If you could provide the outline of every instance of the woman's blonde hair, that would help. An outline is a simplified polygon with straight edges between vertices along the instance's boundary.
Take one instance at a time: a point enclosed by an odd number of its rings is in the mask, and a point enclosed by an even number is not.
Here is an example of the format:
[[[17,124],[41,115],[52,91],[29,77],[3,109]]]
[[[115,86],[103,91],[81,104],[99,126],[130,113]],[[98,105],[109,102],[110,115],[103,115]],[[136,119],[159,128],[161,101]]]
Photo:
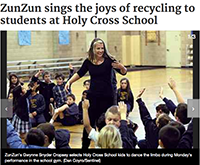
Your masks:
[[[88,53],[88,59],[93,63],[95,60],[94,49],[97,43],[99,43],[103,44],[104,50],[103,58],[104,57],[105,58],[109,58],[113,61],[117,61],[116,60],[113,56],[109,54],[107,49],[106,48],[105,44],[103,40],[99,38],[95,38],[95,40],[94,38],[90,45],[90,47]]]
[[[106,125],[106,126],[102,128],[100,132],[98,137],[97,146],[101,148],[122,148],[122,144],[121,135],[118,129],[113,125]]]

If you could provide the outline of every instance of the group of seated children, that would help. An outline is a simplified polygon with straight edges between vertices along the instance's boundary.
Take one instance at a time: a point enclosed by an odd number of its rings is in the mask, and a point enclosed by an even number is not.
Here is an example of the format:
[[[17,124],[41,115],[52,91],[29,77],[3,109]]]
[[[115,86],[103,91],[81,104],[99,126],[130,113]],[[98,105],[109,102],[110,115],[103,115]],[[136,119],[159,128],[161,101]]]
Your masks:
[[[175,81],[171,78],[168,84],[174,93],[179,104],[177,106],[170,100],[165,97],[163,93],[163,87],[160,91],[159,96],[165,104],[161,104],[156,107],[156,116],[153,120],[142,98],[145,88],[140,91],[136,98],[139,108],[139,112],[141,120],[144,126],[145,134],[144,139],[138,140],[134,133],[138,128],[137,124],[127,119],[128,116],[134,107],[134,97],[130,87],[130,81],[126,78],[122,78],[120,82],[120,87],[117,91],[117,99],[118,105],[111,106],[99,119],[96,125],[97,129],[91,127],[88,114],[89,100],[86,99],[90,84],[90,80],[83,81],[85,89],[82,94],[82,98],[78,105],[75,103],[76,99],[71,90],[67,91],[65,89],[65,77],[61,74],[56,75],[56,85],[51,81],[49,72],[44,72],[42,69],[31,78],[27,91],[15,73],[10,75],[10,87],[8,97],[13,100],[13,115],[11,122],[7,119],[7,142],[10,148],[39,148],[43,147],[54,148],[70,148],[69,145],[70,133],[66,130],[55,130],[53,125],[54,121],[59,122],[65,126],[69,126],[77,124],[83,124],[88,134],[88,138],[94,141],[97,148],[127,148],[131,149],[138,148],[144,149],[169,148],[193,148],[193,121],[187,117],[187,106],[178,90],[177,90]],[[69,79],[73,74],[73,68],[70,64],[70,70]],[[176,121],[175,121],[169,117],[170,112],[175,117]],[[25,138],[26,145],[22,144],[21,138]],[[42,73],[43,80],[38,79]],[[19,133],[20,137],[16,134]]]
[[[50,121],[52,117],[51,112],[50,114],[51,103],[55,103],[55,105],[63,105],[67,103],[67,94],[64,88],[65,83],[62,74],[56,75],[57,86],[51,81],[49,72],[44,72],[43,70],[39,70],[39,72],[34,75],[31,79],[28,85],[27,90],[23,85],[23,84],[15,74],[11,74],[9,78],[10,86],[8,94],[8,98],[13,100],[13,109],[12,107],[13,114],[10,118],[13,125],[15,129],[20,135],[23,139],[25,134],[29,131],[31,127],[35,127],[41,123],[45,123]],[[73,68],[70,64],[70,73],[69,77],[73,75]],[[43,80],[39,80],[39,76],[43,73]]]
[[[142,100],[142,96],[145,90],[145,88],[142,89],[138,95],[136,100],[139,106],[139,110],[141,119],[145,129],[145,139],[141,140],[138,141],[138,146],[143,149],[145,148],[154,149],[159,147],[164,148],[192,148],[193,146],[193,120],[190,119],[192,118],[187,117],[187,104],[184,103],[184,99],[183,98],[177,89],[175,81],[171,78],[170,79],[168,84],[170,88],[171,88],[175,95],[179,104],[177,106],[170,100],[169,100],[164,96],[162,86],[160,91],[159,96],[165,103],[166,104],[161,104],[156,107],[156,118],[154,119],[153,120],[145,104]],[[170,112],[174,115],[176,121],[174,121],[168,116]]]

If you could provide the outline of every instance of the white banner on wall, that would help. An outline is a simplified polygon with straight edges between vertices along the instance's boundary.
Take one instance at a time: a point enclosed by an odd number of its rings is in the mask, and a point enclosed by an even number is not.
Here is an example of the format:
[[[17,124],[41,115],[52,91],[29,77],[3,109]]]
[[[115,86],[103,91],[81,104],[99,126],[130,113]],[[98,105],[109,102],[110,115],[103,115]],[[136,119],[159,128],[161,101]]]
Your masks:
[[[15,1],[8,0],[0,2],[0,30],[55,30],[110,30],[163,30],[199,30],[200,28],[198,18],[200,14],[198,1],[192,0],[188,1],[184,0],[180,1],[169,0],[165,1],[156,0],[152,1],[146,1],[142,0],[138,1],[134,1],[126,0],[118,2],[114,1],[107,1],[103,0],[99,1],[82,1],[78,0],[68,1],[54,1],[56,0],[46,1],[37,0],[31,1],[21,1],[23,0]]]

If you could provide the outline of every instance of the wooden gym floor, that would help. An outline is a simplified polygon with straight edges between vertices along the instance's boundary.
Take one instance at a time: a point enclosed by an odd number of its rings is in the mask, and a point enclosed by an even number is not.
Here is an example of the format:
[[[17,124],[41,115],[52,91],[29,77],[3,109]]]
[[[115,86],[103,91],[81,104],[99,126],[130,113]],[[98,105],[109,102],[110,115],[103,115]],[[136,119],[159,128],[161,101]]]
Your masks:
[[[186,101],[192,98],[193,92],[193,74],[192,69],[175,69],[167,68],[165,69],[158,69],[150,70],[136,71],[128,72],[126,76],[130,81],[132,91],[135,97],[142,88],[146,86],[146,90],[142,97],[147,107],[153,118],[154,118],[156,113],[155,110],[155,106],[163,102],[158,95],[161,85],[164,89],[164,95],[168,98],[172,99],[177,104],[176,98],[171,90],[168,86],[168,81],[171,76],[176,82],[178,90],[180,91]],[[82,135],[83,125],[67,126],[63,126],[59,123],[54,123],[55,128],[58,129],[62,128],[63,129],[69,129],[71,138],[70,143],[71,148],[81,148],[81,141]],[[138,105],[134,99],[134,110],[130,113],[129,117],[133,122],[137,123],[139,127],[136,133],[138,140],[145,138],[144,128],[139,116]],[[81,95],[83,90],[84,90],[83,85],[83,81],[90,78],[87,75],[76,82],[72,86],[72,93],[76,95],[76,100],[77,105],[81,99]],[[118,86],[119,88],[119,81],[123,76],[117,74]],[[92,147],[95,145],[93,144],[90,146]]]

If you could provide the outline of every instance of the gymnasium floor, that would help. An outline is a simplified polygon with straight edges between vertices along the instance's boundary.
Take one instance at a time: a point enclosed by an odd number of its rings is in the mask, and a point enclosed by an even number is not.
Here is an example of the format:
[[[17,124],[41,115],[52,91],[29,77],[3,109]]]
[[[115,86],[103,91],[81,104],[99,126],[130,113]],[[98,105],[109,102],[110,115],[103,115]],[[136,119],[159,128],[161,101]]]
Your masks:
[[[148,70],[128,72],[126,76],[130,81],[132,91],[135,97],[142,88],[146,86],[146,90],[143,95],[143,99],[149,110],[152,115],[152,118],[154,118],[156,113],[155,112],[155,106],[162,102],[158,95],[161,85],[164,89],[164,95],[168,98],[172,99],[176,103],[177,103],[176,99],[171,89],[169,88],[167,83],[170,77],[171,77],[176,81],[177,87],[183,96],[185,100],[192,98],[193,92],[192,93],[193,87],[193,73],[191,69],[174,69],[169,68],[165,69]],[[58,123],[54,123],[56,129],[60,128],[64,129],[68,129],[71,133],[70,147],[75,148],[81,148],[81,143],[82,131],[83,127],[82,125],[68,126],[63,126]],[[136,135],[139,139],[143,139],[145,134],[143,126],[139,116],[138,105],[134,100],[134,109],[132,113],[130,113],[129,117],[133,122],[137,123],[139,127],[137,131],[136,130]],[[81,79],[72,85],[72,90],[76,97],[77,105],[81,98],[81,94],[84,89],[83,86],[83,81],[90,77],[86,76]],[[118,86],[119,88],[119,82],[122,76],[117,74]],[[95,146],[92,143],[91,147]]]

